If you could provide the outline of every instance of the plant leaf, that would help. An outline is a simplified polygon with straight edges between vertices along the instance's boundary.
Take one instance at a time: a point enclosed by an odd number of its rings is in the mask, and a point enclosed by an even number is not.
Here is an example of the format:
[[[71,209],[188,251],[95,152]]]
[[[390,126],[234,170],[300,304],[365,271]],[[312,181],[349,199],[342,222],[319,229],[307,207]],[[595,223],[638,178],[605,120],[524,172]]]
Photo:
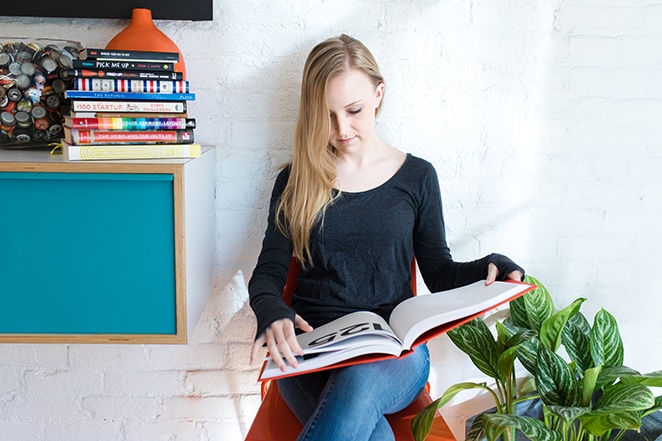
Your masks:
[[[641,412],[634,411],[628,412],[623,410],[622,412],[600,413],[590,412],[579,417],[579,420],[587,431],[592,435],[597,436],[601,436],[610,430],[617,429],[638,429],[641,425],[642,416]]]
[[[482,417],[486,414],[482,414],[475,418],[469,428],[466,432],[464,441],[483,441],[486,437],[483,425],[483,421]],[[488,413],[494,413],[493,411]]]
[[[579,416],[587,413],[591,411],[591,407],[578,407],[556,406],[547,406],[547,409],[552,413],[562,418],[565,422],[569,423],[576,420]]]
[[[641,375],[641,374],[632,376],[627,378],[627,381],[635,381],[646,386],[653,387],[662,387],[662,371],[656,371],[650,373]],[[621,381],[626,381],[625,378],[621,377]]]
[[[552,299],[549,293],[542,283],[530,275],[526,275],[523,281],[538,286],[534,290],[510,302],[510,317],[514,325],[539,332],[543,322],[551,316],[555,311]]]
[[[533,375],[535,374],[535,370],[538,347],[540,343],[536,336],[537,332],[515,325],[511,320],[507,319],[503,322],[503,326],[507,329],[511,339],[517,338],[523,341],[518,341],[518,358],[526,370]]]
[[[541,344],[539,338],[534,338],[522,343],[518,347],[518,358],[524,368],[530,373],[535,376],[536,371],[537,359],[537,355]]]
[[[530,417],[505,414],[490,414],[483,416],[483,424],[488,440],[493,441],[506,431],[512,428],[518,429],[528,438],[533,441],[561,441],[561,434],[546,428],[542,421]]]
[[[498,369],[498,358],[500,353],[500,349],[489,329],[482,319],[478,318],[448,332],[448,336],[455,345],[469,356],[476,367],[482,372],[492,378],[504,381]]]
[[[440,398],[432,402],[419,412],[413,419],[411,424],[412,432],[416,441],[424,441],[432,427],[437,410],[446,404],[459,393],[466,390],[475,389],[486,389],[492,391],[483,383],[464,382],[458,383],[449,387]]]
[[[606,386],[614,384],[619,378],[622,383],[629,384],[637,383],[642,381],[642,377],[639,372],[626,366],[610,366],[606,367],[601,371],[596,384],[597,388],[603,388]]]
[[[623,343],[619,332],[617,323],[614,317],[602,308],[595,316],[590,338],[590,352],[595,366],[599,365],[603,365],[604,367],[622,365],[624,357]]]
[[[541,399],[546,406],[556,406],[577,407],[580,405],[579,394],[579,386],[573,375],[572,371],[565,361],[559,356],[545,347],[541,345],[539,349],[535,376]]]
[[[573,303],[552,315],[542,323],[539,336],[541,343],[553,352],[557,351],[561,344],[562,336],[562,332],[568,320],[578,312],[582,304],[587,299],[583,298],[578,298]]]
[[[602,370],[601,366],[588,369],[584,372],[583,380],[582,378],[581,383],[581,406],[590,406],[592,403],[592,399],[596,391],[596,387],[598,380],[600,374]]]
[[[589,323],[585,316],[580,311],[569,319],[562,331],[562,341],[567,353],[570,358],[577,366],[577,371],[580,375],[586,370],[594,366],[590,351],[590,336],[591,328]]]
[[[641,384],[622,384],[620,383],[608,389],[604,393],[593,406],[593,412],[600,413],[608,413],[624,411],[638,411],[647,410],[655,404],[654,396],[648,387]]]
[[[501,374],[503,378],[509,378],[514,370],[515,369],[514,362],[517,356],[518,350],[517,346],[508,348],[500,354],[498,361],[498,367]]]

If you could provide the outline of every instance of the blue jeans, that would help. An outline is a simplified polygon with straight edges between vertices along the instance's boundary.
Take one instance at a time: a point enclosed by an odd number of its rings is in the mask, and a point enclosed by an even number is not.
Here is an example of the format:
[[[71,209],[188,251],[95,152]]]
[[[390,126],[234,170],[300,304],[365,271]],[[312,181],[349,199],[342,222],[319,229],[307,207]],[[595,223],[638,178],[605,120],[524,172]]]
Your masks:
[[[304,426],[296,441],[383,441],[394,440],[394,436],[385,415],[398,412],[406,407],[418,396],[425,386],[430,370],[429,353],[426,345],[421,345],[410,355],[401,359],[391,359],[281,379],[278,384],[282,397]]]

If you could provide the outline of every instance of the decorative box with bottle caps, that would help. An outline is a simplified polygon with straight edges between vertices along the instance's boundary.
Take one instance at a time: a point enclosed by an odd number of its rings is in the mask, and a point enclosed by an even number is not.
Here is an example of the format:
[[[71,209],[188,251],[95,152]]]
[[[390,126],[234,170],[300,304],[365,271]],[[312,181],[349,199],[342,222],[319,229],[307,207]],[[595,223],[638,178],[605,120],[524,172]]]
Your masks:
[[[9,37],[0,37],[0,148],[46,147],[50,142],[59,142],[62,135],[63,114],[67,108],[64,92],[70,85],[70,80],[64,80],[59,76],[62,70],[71,68],[73,60],[77,59],[82,45],[74,41],[43,39],[32,39]]]

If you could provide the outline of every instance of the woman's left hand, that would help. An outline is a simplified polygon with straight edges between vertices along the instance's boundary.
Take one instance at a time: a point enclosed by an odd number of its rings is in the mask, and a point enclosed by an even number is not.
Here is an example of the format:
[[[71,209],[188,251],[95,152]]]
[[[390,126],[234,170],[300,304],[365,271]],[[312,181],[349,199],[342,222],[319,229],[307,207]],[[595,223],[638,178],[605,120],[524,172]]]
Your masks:
[[[489,285],[496,281],[499,275],[499,271],[497,267],[494,263],[490,262],[488,266],[488,272],[486,280],[485,285]],[[521,281],[523,277],[523,273],[519,270],[515,270],[508,274],[508,278],[514,280]]]

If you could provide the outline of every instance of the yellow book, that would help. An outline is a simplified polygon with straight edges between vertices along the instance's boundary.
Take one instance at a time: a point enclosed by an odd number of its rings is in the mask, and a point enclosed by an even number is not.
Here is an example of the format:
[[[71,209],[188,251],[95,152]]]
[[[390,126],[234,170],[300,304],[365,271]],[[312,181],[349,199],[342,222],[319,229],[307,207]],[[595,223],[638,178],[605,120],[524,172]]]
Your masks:
[[[63,153],[66,159],[71,161],[102,160],[145,159],[197,158],[201,155],[201,144],[157,144],[99,145],[70,145],[63,142]]]

